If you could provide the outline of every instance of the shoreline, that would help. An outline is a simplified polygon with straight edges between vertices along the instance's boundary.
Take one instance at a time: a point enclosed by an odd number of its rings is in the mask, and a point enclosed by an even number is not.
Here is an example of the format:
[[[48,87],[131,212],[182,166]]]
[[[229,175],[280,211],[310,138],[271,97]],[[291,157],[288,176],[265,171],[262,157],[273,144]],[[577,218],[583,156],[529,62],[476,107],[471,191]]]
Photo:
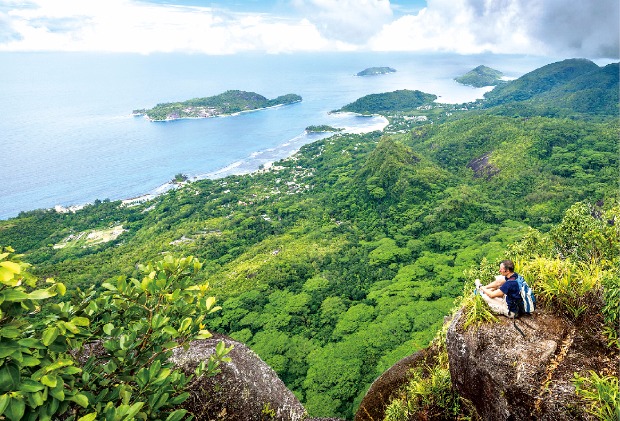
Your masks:
[[[298,100],[290,103],[284,104],[279,104],[268,107],[265,107],[248,110],[245,110],[233,113],[224,113],[206,116],[186,117],[169,118],[161,120],[152,119],[148,117],[147,113],[132,113],[131,116],[134,117],[142,117],[146,119],[150,122],[167,122],[181,120],[186,120],[203,119],[223,117],[230,117],[252,112],[262,111],[275,108],[296,104],[302,102],[302,100]]]
[[[233,171],[234,169],[239,168],[250,159],[256,159],[261,153],[272,152],[282,147],[289,146],[295,143],[295,140],[310,136],[319,136],[325,134],[321,139],[327,138],[337,134],[361,134],[383,129],[390,123],[386,117],[379,115],[372,115],[368,116],[347,112],[337,114],[367,118],[371,118],[379,121],[371,125],[356,127],[344,127],[342,131],[338,132],[303,133],[269,150],[260,151],[256,151],[252,153],[246,158],[229,164],[211,172],[207,173],[188,176],[187,180],[182,182],[168,181],[144,194],[128,198],[113,200],[121,202],[121,206],[135,206],[153,200],[162,195],[172,190],[177,189],[194,182],[206,179],[220,179],[232,175],[244,175],[271,171],[275,162],[279,160],[289,158],[299,151],[300,147],[307,144],[317,141],[306,142],[290,151],[286,156],[275,158],[260,164],[258,168],[240,171]],[[59,213],[74,213],[95,202],[88,202],[83,204],[71,205],[66,206],[60,205],[55,205],[47,210],[53,210]],[[193,119],[212,118],[210,117],[192,117],[190,118],[180,118],[177,120],[188,119]],[[282,104],[267,108],[273,108],[283,106]],[[248,110],[243,112],[252,112],[258,110]],[[233,114],[228,114],[221,117],[227,117]],[[162,122],[175,120],[161,120]]]

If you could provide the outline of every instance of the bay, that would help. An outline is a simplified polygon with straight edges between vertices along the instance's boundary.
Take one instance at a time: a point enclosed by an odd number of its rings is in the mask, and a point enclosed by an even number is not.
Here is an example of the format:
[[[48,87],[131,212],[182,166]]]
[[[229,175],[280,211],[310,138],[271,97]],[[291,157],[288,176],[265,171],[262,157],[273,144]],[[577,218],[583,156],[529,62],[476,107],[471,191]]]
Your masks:
[[[105,199],[116,200],[163,191],[175,174],[182,173],[195,179],[250,172],[292,154],[302,146],[323,136],[303,132],[308,125],[326,124],[361,132],[382,127],[382,119],[329,113],[365,95],[403,89],[416,89],[439,96],[438,102],[461,103],[481,98],[488,88],[472,88],[457,84],[453,79],[481,64],[500,70],[508,77],[517,77],[556,59],[535,56],[386,53],[342,53],[214,56],[171,54],[147,55],[66,53],[0,53],[0,148],[2,160],[0,175],[0,220],[14,217],[21,211],[83,204]],[[149,108],[159,103],[216,95],[230,89],[253,91],[270,99],[293,92],[302,96],[301,103],[225,117],[157,122],[131,116],[132,109]],[[396,69],[397,73],[368,77],[356,77],[357,72],[373,66],[388,66]]]

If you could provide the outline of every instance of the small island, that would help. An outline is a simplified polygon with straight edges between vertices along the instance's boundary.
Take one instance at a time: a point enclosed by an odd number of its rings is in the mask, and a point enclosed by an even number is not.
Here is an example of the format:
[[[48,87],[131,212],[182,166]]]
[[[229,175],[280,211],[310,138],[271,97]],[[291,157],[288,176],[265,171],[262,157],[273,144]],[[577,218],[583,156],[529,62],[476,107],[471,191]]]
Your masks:
[[[308,133],[318,133],[335,132],[339,132],[344,130],[341,128],[337,128],[327,125],[312,125],[307,127],[306,126],[305,132]]]
[[[286,94],[270,100],[261,95],[256,93],[237,90],[230,90],[212,97],[196,98],[181,102],[167,103],[158,104],[154,107],[150,109],[143,109],[133,110],[133,116],[145,116],[152,121],[168,121],[186,118],[204,118],[236,114],[241,112],[258,110],[281,105],[286,105],[302,101],[302,97],[296,94]]]
[[[396,72],[396,70],[390,67],[371,67],[357,73],[356,75],[359,76],[371,76],[384,74]]]
[[[499,71],[483,65],[480,65],[462,76],[455,78],[454,80],[461,84],[479,88],[487,86],[495,86],[505,82],[502,78],[503,77],[503,73]]]

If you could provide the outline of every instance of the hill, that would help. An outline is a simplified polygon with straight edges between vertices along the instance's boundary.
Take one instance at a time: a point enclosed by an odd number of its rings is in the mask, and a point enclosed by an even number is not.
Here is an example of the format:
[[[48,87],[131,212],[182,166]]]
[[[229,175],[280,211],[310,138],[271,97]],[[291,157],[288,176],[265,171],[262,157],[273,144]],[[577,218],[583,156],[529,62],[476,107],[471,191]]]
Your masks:
[[[459,77],[455,78],[456,82],[466,85],[476,87],[494,86],[505,82],[501,79],[504,74],[500,71],[481,65]]]
[[[493,263],[507,254],[507,248],[535,228],[543,233],[551,232],[575,202],[603,203],[597,211],[608,211],[616,201],[618,172],[617,138],[620,132],[617,118],[586,107],[577,120],[553,115],[516,117],[509,107],[550,107],[558,100],[531,92],[530,86],[545,85],[530,74],[495,89],[509,89],[494,106],[482,101],[479,108],[446,118],[446,123],[425,123],[403,133],[337,134],[305,146],[294,156],[276,163],[267,170],[248,175],[190,183],[147,202],[124,205],[119,202],[99,201],[74,213],[59,214],[52,210],[32,211],[0,223],[0,244],[12,245],[33,267],[36,276],[63,280],[70,292],[92,288],[101,293],[107,280],[119,277],[138,278],[140,262],[158,261],[163,256],[196,256],[203,264],[192,280],[198,285],[207,280],[223,309],[204,322],[209,328],[246,344],[271,366],[312,415],[351,418],[373,380],[400,359],[429,345],[469,278],[465,273],[485,260]],[[369,96],[352,103],[350,111],[374,113],[414,109],[437,98],[421,92],[404,90]],[[572,83],[583,83],[593,91],[609,89],[602,69],[577,61],[580,75],[601,75],[587,79],[549,76],[557,65],[539,75],[551,79],[558,95]],[[80,239],[115,228],[119,235],[91,244]],[[605,96],[605,107],[614,95]]]
[[[337,111],[353,112],[360,114],[389,114],[396,111],[403,111],[414,110],[418,107],[430,104],[437,99],[436,95],[426,93],[416,90],[408,90],[404,89],[386,93],[376,94],[371,94],[358,99],[352,103],[346,105]]]
[[[618,114],[618,96],[619,64],[615,63],[601,68],[591,61],[583,59],[570,59],[544,66],[529,73],[512,82],[498,86],[491,91],[485,94],[484,108],[488,108],[500,105],[505,105],[505,111],[512,113],[519,112],[524,116],[529,112],[525,109],[530,108],[529,115],[581,116],[613,116]]]

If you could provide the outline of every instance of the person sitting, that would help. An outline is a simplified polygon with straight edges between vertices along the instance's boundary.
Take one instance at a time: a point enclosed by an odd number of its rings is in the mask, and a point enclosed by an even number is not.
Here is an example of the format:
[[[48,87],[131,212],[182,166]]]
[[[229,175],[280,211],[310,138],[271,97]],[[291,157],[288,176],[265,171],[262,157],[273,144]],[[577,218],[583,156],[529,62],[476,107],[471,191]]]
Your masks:
[[[514,263],[510,260],[505,260],[500,263],[499,270],[500,275],[496,276],[496,280],[486,285],[482,285],[479,279],[475,279],[476,289],[494,313],[503,315],[510,318],[514,318],[520,313],[519,308],[522,299],[521,298],[519,287],[517,280],[518,274],[514,272]]]

